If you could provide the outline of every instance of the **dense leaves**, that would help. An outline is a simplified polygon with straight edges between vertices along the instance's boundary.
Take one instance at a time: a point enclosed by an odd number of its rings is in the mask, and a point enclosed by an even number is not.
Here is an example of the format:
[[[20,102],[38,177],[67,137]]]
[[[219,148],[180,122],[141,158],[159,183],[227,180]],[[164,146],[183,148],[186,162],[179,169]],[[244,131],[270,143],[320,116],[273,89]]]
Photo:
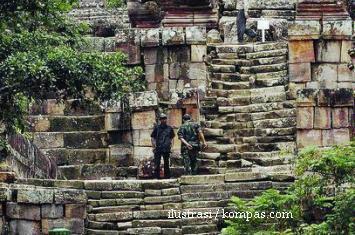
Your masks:
[[[276,219],[274,218],[252,216],[248,222],[243,216],[226,221],[228,225],[223,231],[224,234],[303,234],[311,235],[328,234],[355,234],[355,191],[354,187],[355,159],[355,146],[353,142],[350,146],[337,146],[330,149],[322,150],[313,147],[303,150],[300,154],[296,163],[296,168],[297,180],[286,192],[282,193],[274,189],[267,190],[261,195],[250,201],[246,201],[236,197],[232,197],[231,204],[237,211],[244,211],[256,215],[262,212],[291,212],[293,217],[287,216]]]
[[[0,123],[3,123],[8,131],[13,131],[17,128],[21,129],[25,127],[22,121],[29,104],[34,101],[46,98],[49,94],[59,100],[70,98],[84,98],[89,91],[94,94],[95,99],[103,101],[120,99],[126,93],[144,89],[144,85],[141,79],[142,69],[138,67],[125,67],[126,56],[121,52],[107,54],[93,51],[89,52],[82,50],[86,43],[82,35],[88,26],[75,23],[66,17],[66,13],[75,4],[73,0],[22,0],[18,1],[8,0],[3,0],[0,6],[0,61]]]

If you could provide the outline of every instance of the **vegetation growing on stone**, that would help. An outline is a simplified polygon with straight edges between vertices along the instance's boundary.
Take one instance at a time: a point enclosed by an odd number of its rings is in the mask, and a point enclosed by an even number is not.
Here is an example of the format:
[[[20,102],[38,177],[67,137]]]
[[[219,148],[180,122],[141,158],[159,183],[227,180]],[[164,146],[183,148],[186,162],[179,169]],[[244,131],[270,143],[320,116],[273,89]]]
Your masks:
[[[22,120],[31,102],[47,98],[49,94],[59,100],[70,98],[84,98],[89,89],[94,95],[95,99],[100,100],[119,99],[128,92],[142,90],[144,86],[141,80],[142,69],[138,67],[125,67],[126,55],[120,52],[107,54],[96,52],[86,52],[79,49],[84,47],[85,42],[82,35],[88,27],[84,25],[75,23],[66,17],[67,13],[76,2],[72,0],[18,1],[6,0],[0,4],[0,60],[0,121],[8,131],[21,130],[26,126]]]
[[[124,0],[107,0],[107,7],[110,8],[118,8],[123,6],[124,4]]]
[[[254,217],[247,222],[242,218],[235,218],[227,221],[228,227],[223,230],[223,234],[354,234],[355,230],[355,215],[354,211],[355,205],[354,173],[355,165],[355,142],[349,146],[333,147],[324,151],[313,147],[303,150],[300,154],[296,164],[296,173],[298,177],[295,183],[284,193],[274,189],[269,189],[259,196],[250,201],[246,201],[236,197],[232,198],[231,204],[238,211],[250,212],[254,215],[259,212],[291,212],[293,216],[287,216],[277,219]]]

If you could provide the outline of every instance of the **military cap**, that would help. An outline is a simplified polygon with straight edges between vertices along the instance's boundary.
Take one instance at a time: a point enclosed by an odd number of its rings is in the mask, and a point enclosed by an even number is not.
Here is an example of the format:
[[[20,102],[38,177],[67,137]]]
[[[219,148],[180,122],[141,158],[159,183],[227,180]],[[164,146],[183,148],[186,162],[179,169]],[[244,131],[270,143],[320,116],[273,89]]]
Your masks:
[[[160,113],[159,119],[166,119],[167,117],[167,115],[163,113],[161,115]]]
[[[183,116],[183,120],[190,120],[191,118],[192,117],[188,114],[186,114]]]

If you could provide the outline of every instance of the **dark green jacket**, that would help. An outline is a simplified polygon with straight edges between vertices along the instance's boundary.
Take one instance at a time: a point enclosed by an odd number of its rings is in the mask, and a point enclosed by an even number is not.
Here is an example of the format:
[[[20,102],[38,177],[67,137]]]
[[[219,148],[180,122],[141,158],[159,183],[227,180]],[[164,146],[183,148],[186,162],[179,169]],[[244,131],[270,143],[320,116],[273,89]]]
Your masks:
[[[187,121],[179,128],[178,133],[179,138],[183,138],[184,139],[190,144],[194,147],[200,146],[199,133],[201,131],[201,127],[199,124],[188,121]],[[182,146],[185,146],[183,143]]]

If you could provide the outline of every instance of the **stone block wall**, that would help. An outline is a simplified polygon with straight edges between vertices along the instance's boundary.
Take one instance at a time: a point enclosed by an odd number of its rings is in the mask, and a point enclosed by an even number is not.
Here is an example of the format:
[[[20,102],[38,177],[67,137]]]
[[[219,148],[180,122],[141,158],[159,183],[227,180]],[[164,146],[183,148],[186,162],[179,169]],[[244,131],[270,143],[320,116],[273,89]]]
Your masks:
[[[69,229],[72,234],[84,234],[85,221],[87,214],[86,215],[87,198],[86,194],[83,190],[77,189],[72,189],[49,187],[44,187],[29,185],[24,185],[18,184],[14,185],[2,184],[0,188],[1,213],[0,228],[2,234],[29,234],[34,235],[47,234],[51,229],[61,227]],[[59,181],[55,184],[59,184],[64,183]],[[59,185],[64,187],[64,185]]]
[[[353,23],[346,12],[341,12],[341,8],[337,10],[329,11],[328,15],[322,16],[317,10],[319,6],[309,1],[305,1],[298,6],[297,19],[289,26],[289,59],[290,87],[294,90],[293,94],[297,105],[297,143],[299,148],[311,145],[327,147],[336,144],[345,144],[349,142],[352,136],[351,129],[353,118],[353,109],[354,105],[353,92],[355,81],[354,71],[350,70],[348,63],[352,62],[348,53],[353,46],[351,35],[354,35]],[[329,10],[336,7],[335,3],[326,2],[321,4],[328,4]]]

